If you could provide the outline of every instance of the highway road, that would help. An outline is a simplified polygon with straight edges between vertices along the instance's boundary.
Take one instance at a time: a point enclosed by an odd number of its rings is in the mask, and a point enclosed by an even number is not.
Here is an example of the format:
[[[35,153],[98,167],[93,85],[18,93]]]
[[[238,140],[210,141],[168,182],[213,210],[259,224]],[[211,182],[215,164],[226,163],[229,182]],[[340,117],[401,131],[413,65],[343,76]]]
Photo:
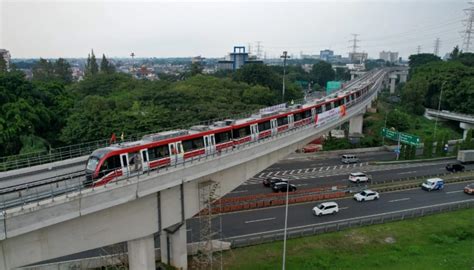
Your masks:
[[[288,228],[321,224],[327,222],[337,221],[377,214],[381,214],[390,212],[410,209],[438,204],[463,201],[468,200],[474,200],[474,195],[466,195],[462,190],[467,183],[446,184],[444,191],[427,192],[420,189],[415,189],[384,193],[381,193],[379,201],[357,202],[350,198],[333,200],[339,204],[340,210],[339,214],[319,217],[312,215],[312,208],[320,202],[314,202],[289,205]],[[222,221],[222,237],[227,238],[256,234],[264,232],[275,231],[281,231],[284,227],[284,215],[285,211],[284,206],[279,206],[275,207],[265,208],[223,214],[213,220],[213,226],[216,232],[220,230],[220,225]],[[72,255],[51,260],[42,263],[50,263],[54,262],[79,259],[111,254],[124,251],[126,246],[123,242],[121,245],[91,250]],[[188,242],[194,242],[199,240],[199,220],[197,217],[187,220],[187,234]],[[155,237],[155,247],[159,247],[159,237]],[[221,237],[218,234],[216,238]]]
[[[456,162],[455,159],[440,160],[420,163],[387,164],[383,165],[370,165],[366,162],[347,165],[342,165],[339,159],[332,158],[326,160],[324,166],[314,167],[300,167],[300,169],[291,169],[292,167],[285,167],[289,169],[283,170],[264,172],[249,180],[225,196],[226,197],[236,197],[266,193],[272,193],[271,188],[262,186],[262,181],[265,177],[272,176],[280,177],[289,179],[292,184],[296,185],[298,189],[304,189],[316,187],[340,185],[355,185],[348,181],[348,177],[351,172],[363,172],[372,176],[372,181],[368,184],[386,181],[399,181],[411,177],[420,177],[428,175],[447,173],[445,168],[447,164]],[[468,170],[474,170],[474,164],[464,166]],[[297,164],[296,160],[293,164]]]
[[[466,200],[470,199],[474,200],[474,196],[465,194],[462,190],[467,183],[448,184],[443,191],[428,192],[424,191],[420,188],[395,192],[381,193],[379,201],[357,202],[351,198],[335,200],[339,205],[341,211],[335,215],[317,217],[312,214],[312,208],[320,202],[315,202],[289,205],[288,228],[295,227],[319,224],[325,222],[341,220],[414,208],[439,204]],[[283,229],[284,223],[285,206],[276,206],[278,207],[263,208],[224,214],[221,215],[223,237],[225,238]],[[187,221],[188,229],[188,240],[198,241],[199,231],[199,218],[194,218]],[[217,229],[220,225],[220,220],[216,219],[213,226]]]

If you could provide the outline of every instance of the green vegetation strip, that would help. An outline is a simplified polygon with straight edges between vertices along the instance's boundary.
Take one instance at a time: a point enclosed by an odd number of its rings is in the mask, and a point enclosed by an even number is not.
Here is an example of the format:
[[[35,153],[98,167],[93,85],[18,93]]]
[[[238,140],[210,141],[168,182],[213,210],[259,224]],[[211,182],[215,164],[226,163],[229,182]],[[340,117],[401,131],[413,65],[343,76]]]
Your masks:
[[[396,270],[401,269],[471,269],[474,265],[473,247],[474,235],[474,208],[420,218],[348,230],[316,236],[287,240],[287,269],[349,269],[353,270],[380,269]],[[281,269],[283,241],[236,249],[224,253],[224,269],[243,269],[248,270]]]

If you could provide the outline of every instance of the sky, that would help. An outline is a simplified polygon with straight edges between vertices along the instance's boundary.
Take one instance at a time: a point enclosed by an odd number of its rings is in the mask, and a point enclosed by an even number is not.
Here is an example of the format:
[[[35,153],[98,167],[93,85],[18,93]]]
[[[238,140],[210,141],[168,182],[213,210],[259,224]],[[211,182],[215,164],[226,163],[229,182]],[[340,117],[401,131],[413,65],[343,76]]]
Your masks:
[[[397,51],[404,59],[417,52],[417,46],[421,46],[421,52],[433,52],[436,37],[440,38],[440,57],[457,45],[462,45],[463,40],[459,32],[466,29],[460,21],[467,18],[463,9],[470,7],[466,0],[365,0],[261,1],[240,1],[232,0],[210,1],[135,1],[85,0],[81,1],[61,0],[52,1],[32,0],[0,0],[0,47],[9,50],[13,58],[59,58],[86,57],[92,48],[97,56],[104,54],[110,57],[128,57],[132,51],[138,57],[187,57],[200,55],[204,57],[224,57],[236,45],[250,46],[252,54],[256,52],[258,40],[263,56],[276,57],[285,51],[297,58],[301,54],[319,54],[319,50],[330,49],[344,56],[349,52],[353,33],[359,34],[358,50],[367,52],[370,58],[377,58],[381,50]]]

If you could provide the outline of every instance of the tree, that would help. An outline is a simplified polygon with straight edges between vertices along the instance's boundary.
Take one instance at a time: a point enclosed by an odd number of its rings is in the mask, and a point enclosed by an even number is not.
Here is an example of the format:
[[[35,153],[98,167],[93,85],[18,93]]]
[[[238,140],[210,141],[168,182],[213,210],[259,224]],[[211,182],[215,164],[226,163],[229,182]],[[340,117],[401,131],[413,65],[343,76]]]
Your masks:
[[[54,78],[54,65],[49,61],[45,59],[41,58],[38,62],[36,62],[32,69],[33,77],[36,80],[44,81],[53,80]]]
[[[405,131],[409,129],[410,127],[409,121],[410,119],[409,115],[397,109],[396,109],[389,112],[387,118],[387,126],[392,127],[399,131]]]
[[[234,80],[237,81],[244,82],[251,85],[259,85],[267,87],[274,91],[281,91],[281,82],[278,75],[271,68],[266,65],[262,64],[247,64],[238,69],[234,74]]]
[[[473,137],[473,129],[469,129],[466,135],[466,137],[461,144],[461,150],[474,149],[474,142],[472,141]]]
[[[250,104],[272,105],[275,101],[275,97],[273,92],[267,87],[265,87],[258,85],[256,85],[251,87],[244,90],[242,95],[242,99],[245,103]]]
[[[88,55],[88,56],[85,68],[85,75],[88,76],[92,76],[97,74],[99,70],[99,69],[94,52],[92,49],[91,54]]]
[[[6,62],[4,58],[0,56],[0,72],[6,72],[7,70]]]
[[[433,141],[432,137],[428,137],[424,140],[423,151],[423,156],[427,158],[431,158],[433,153]]]
[[[315,64],[314,64],[310,73],[312,81],[316,82],[320,85],[324,87],[325,87],[327,82],[335,79],[335,72],[332,68],[331,64],[328,63],[323,61],[320,61]]]
[[[416,157],[417,146],[416,148],[416,146],[412,146],[411,149],[410,153],[410,157],[408,158],[413,159],[417,158]]]
[[[203,68],[201,64],[197,62],[191,64],[191,76],[194,76],[198,74],[202,74]]]
[[[419,115],[423,115],[425,110],[424,103],[427,91],[428,91],[428,82],[422,78],[418,80],[411,80],[407,83],[405,85],[402,89],[401,95],[402,103],[407,110],[412,113]]]
[[[335,80],[342,81],[349,81],[351,77],[350,72],[349,70],[345,68],[337,67],[335,71]]]
[[[450,54],[450,59],[453,60],[457,60],[462,52],[462,50],[461,52],[458,45],[456,45],[453,49],[453,50]]]
[[[115,66],[111,63],[108,60],[105,55],[106,54],[103,54],[100,66],[100,72],[102,73],[111,74],[115,72]]]
[[[436,156],[442,156],[443,154],[443,146],[444,148],[443,140],[444,142],[443,137],[444,136],[440,134],[437,139],[436,144]]]
[[[440,62],[441,60],[441,58],[433,54],[425,53],[421,54],[409,55],[409,60],[410,72],[413,72],[415,68],[419,67],[431,62]]]
[[[53,68],[54,76],[58,79],[66,84],[68,84],[72,82],[72,73],[70,65],[65,59],[61,58],[60,58],[53,64]]]

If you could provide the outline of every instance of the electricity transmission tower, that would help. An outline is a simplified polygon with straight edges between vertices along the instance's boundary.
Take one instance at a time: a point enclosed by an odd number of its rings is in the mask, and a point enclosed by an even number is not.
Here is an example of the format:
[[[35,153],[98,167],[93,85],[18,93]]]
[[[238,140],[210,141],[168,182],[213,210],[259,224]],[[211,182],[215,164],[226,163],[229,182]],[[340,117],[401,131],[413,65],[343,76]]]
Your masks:
[[[434,45],[434,55],[438,55],[437,56],[439,55],[440,43],[441,43],[440,38],[436,38]]]
[[[421,47],[419,44],[417,47],[417,54],[420,54],[421,52]]]
[[[464,9],[464,10],[467,16],[467,18],[463,20],[463,22],[465,26],[465,30],[461,32],[463,37],[463,51],[466,52],[470,52],[472,49],[471,45],[472,45],[471,37],[472,38],[474,34],[473,26],[474,18],[474,0],[470,2],[467,3],[472,6],[468,7],[470,8]]]
[[[261,53],[262,51],[263,46],[261,45],[261,41],[256,41],[257,45],[257,52],[256,52],[258,60],[259,59],[261,59],[262,55]]]
[[[356,53],[357,49],[357,48],[361,47],[356,44],[360,41],[360,40],[356,38],[360,35],[358,34],[351,34],[353,37],[354,38],[348,41],[352,43],[352,45],[348,48],[352,48],[352,53]]]

